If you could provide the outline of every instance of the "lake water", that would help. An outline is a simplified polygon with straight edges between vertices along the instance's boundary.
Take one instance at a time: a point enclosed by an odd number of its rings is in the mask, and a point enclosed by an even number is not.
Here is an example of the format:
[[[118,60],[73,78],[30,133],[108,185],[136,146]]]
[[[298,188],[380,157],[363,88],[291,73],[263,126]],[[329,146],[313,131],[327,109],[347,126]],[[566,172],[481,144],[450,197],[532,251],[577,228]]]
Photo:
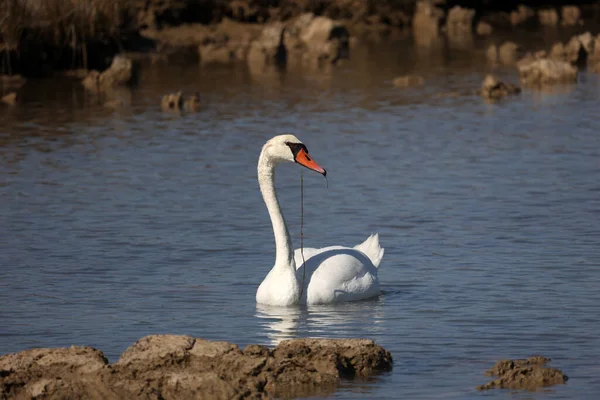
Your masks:
[[[63,81],[30,81],[24,89],[22,106],[0,108],[1,127],[0,354],[38,347],[89,345],[101,349],[112,362],[138,338],[155,333],[186,334],[213,340],[274,345],[282,339],[297,337],[370,337],[393,353],[394,371],[364,382],[344,383],[334,397],[346,399],[488,398],[593,399],[600,393],[600,76],[583,73],[578,85],[543,92],[526,90],[521,96],[489,105],[475,92],[489,68],[479,59],[388,47],[355,50],[353,60],[331,72],[252,75],[245,67],[198,68],[195,64],[146,67],[135,91],[121,93],[122,106],[107,108],[75,84]],[[386,250],[380,272],[384,294],[376,300],[330,306],[287,308],[256,307],[254,293],[274,262],[274,238],[256,179],[256,163],[262,144],[274,134],[295,133],[328,172],[328,181],[304,169],[305,246],[355,245],[377,231]],[[488,381],[483,372],[499,359],[536,355],[546,355],[571,378],[567,384],[535,393],[499,391],[477,392],[475,386]],[[279,168],[276,185],[296,248],[300,244],[300,167],[286,164]],[[204,106],[198,113],[177,115],[160,111],[160,96],[181,89],[200,92]],[[424,74],[426,86],[405,90],[391,86],[393,76],[412,72]],[[511,68],[497,71],[502,78],[516,83],[516,72]]]

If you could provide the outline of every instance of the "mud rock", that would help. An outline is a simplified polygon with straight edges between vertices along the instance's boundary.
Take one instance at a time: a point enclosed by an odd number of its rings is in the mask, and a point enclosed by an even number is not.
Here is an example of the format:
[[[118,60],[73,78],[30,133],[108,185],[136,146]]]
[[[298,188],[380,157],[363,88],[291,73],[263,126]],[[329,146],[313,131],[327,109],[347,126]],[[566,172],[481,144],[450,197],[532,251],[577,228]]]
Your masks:
[[[228,6],[231,13],[234,19],[238,21],[247,21],[251,19],[259,20],[260,11],[259,8],[254,4],[250,4],[250,1],[240,0],[236,0],[229,2]]]
[[[594,56],[595,48],[594,39],[590,33],[586,32],[584,34],[573,36],[565,46],[559,42],[553,45],[550,53],[550,57],[555,60],[559,60],[566,61],[581,68],[582,68],[586,65],[588,58],[593,58]]]
[[[197,93],[186,96],[185,97],[181,91],[169,94],[163,96],[161,100],[161,108],[165,111],[179,111],[183,110],[192,112],[198,110],[200,106],[200,97]]]
[[[123,353],[118,362],[109,365],[100,351],[87,347],[73,347],[69,349],[36,349],[0,357],[0,398],[29,398],[39,396],[47,398],[94,398],[111,399],[134,398],[201,398],[212,399],[297,397],[328,394],[335,390],[340,378],[369,375],[392,368],[392,359],[389,353],[369,340],[353,339],[330,340],[322,339],[285,340],[273,350],[257,345],[248,345],[243,352],[236,345],[225,342],[213,342],[187,336],[155,335],[140,339]]]
[[[513,42],[507,41],[500,46],[498,50],[498,57],[501,64],[508,65],[514,65],[519,57],[522,56],[522,49],[518,45]]]
[[[193,47],[198,46],[210,39],[214,33],[210,26],[198,24],[184,24],[174,27],[165,27],[162,29],[146,29],[141,31],[140,33],[143,37],[157,41],[161,47]]]
[[[554,60],[558,60],[563,61],[565,60],[565,47],[562,42],[557,42],[551,48],[549,57]]]
[[[97,397],[102,394],[102,388],[96,388],[94,379],[80,379],[80,377],[91,377],[103,370],[107,364],[107,360],[101,352],[90,347],[74,346],[70,348],[44,349],[33,349],[0,357],[0,398],[28,398],[37,397],[60,398],[78,398],[77,393],[85,393]]]
[[[594,53],[594,47],[595,43],[594,42],[594,38],[590,32],[586,32],[584,33],[576,36],[577,40],[581,43],[585,50],[590,55]],[[599,38],[600,40],[600,36],[599,34]]]
[[[207,44],[209,45],[201,46],[199,48],[200,58],[200,62],[202,65],[211,64],[228,64],[237,59],[236,52],[225,45]]]
[[[591,58],[594,60],[600,59],[600,35],[599,33],[593,41],[592,40],[591,49]]]
[[[485,98],[489,100],[495,100],[503,98],[507,96],[517,94],[521,92],[521,90],[518,86],[511,84],[506,84],[498,80],[495,76],[491,75],[487,75],[482,84],[481,95]]]
[[[538,18],[541,25],[550,26],[554,27],[558,24],[559,18],[558,12],[554,9],[542,9],[538,10]]]
[[[493,29],[491,25],[489,23],[482,21],[481,21],[477,24],[476,29],[476,33],[481,36],[484,36],[489,35],[493,33]]]
[[[522,85],[549,85],[563,83],[575,83],[577,80],[577,68],[566,62],[544,58],[540,59],[535,59],[532,55],[521,60],[517,64]]]
[[[517,9],[512,11],[510,15],[511,24],[514,26],[517,26],[528,22],[536,16],[534,10],[524,5],[519,5]]]
[[[335,64],[342,59],[348,58],[350,46],[350,36],[348,31],[342,23],[325,17],[316,17],[312,14],[304,14],[287,23],[277,22],[266,26],[258,39],[252,42],[248,56],[248,63],[251,68],[273,65],[281,67],[291,63],[296,64],[301,64],[312,67],[318,67]]]
[[[212,27],[212,32],[205,36],[198,48],[201,65],[212,64],[228,64],[234,62],[245,61],[249,52],[251,43],[259,37],[261,28],[255,24],[248,24],[236,22],[226,18],[219,24]]]
[[[11,92],[1,97],[0,100],[3,103],[11,106],[17,104],[18,100],[18,97],[16,92]]]
[[[497,362],[491,369],[486,372],[486,376],[495,376],[499,378],[485,384],[477,387],[478,390],[486,390],[496,388],[507,388],[512,389],[535,390],[541,388],[558,384],[563,384],[567,382],[568,378],[563,372],[557,369],[546,367],[545,366],[551,359],[540,356],[535,356],[524,360],[502,360]]]
[[[304,59],[306,61],[313,62],[334,64],[341,59],[348,58],[349,54],[349,33],[344,25],[331,19],[324,17],[315,17],[306,28],[301,31],[300,38],[305,45],[307,50]]]
[[[578,36],[573,36],[564,48],[564,60],[572,64],[577,66],[582,67],[587,63],[588,55],[591,50],[591,42],[585,39],[592,39],[590,34],[590,38],[584,35]],[[587,49],[584,43],[584,42],[587,44]]]
[[[400,88],[406,88],[416,86],[420,86],[424,84],[424,79],[422,76],[414,75],[405,75],[407,76],[402,76],[394,78],[392,82],[395,87]]]
[[[420,45],[426,45],[436,40],[441,32],[441,28],[444,18],[444,12],[439,8],[434,5],[432,1],[426,0],[419,0],[416,4],[415,13],[413,17],[413,33],[416,43]]]
[[[493,64],[495,64],[499,61],[498,58],[498,47],[495,45],[490,45],[486,51],[486,56],[489,62]]]
[[[129,85],[135,81],[136,66],[132,60],[127,57],[120,55],[114,57],[110,67],[102,73],[94,70],[89,73],[82,81],[82,83],[87,90],[94,92],[102,92],[120,86]]]
[[[286,65],[288,52],[285,45],[284,41],[285,25],[280,22],[275,22],[264,27],[259,37],[251,43],[247,59],[248,65],[256,67],[262,67],[270,65],[281,66]]]
[[[22,87],[26,83],[26,79],[20,75],[0,75],[0,88],[4,90],[16,90]]]
[[[562,21],[562,25],[567,26],[577,25],[581,23],[580,16],[581,18],[581,13],[580,9],[576,6],[563,6],[561,10]]]
[[[473,19],[475,15],[475,10],[459,7],[461,6],[454,6],[449,12],[447,17],[446,26],[446,31],[449,37],[469,35],[472,33]]]

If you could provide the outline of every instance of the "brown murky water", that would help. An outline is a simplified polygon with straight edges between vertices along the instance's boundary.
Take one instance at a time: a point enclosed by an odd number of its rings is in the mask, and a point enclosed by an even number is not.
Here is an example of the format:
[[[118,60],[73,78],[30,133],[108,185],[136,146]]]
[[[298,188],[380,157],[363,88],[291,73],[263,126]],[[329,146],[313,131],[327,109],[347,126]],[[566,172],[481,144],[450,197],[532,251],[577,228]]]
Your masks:
[[[91,345],[103,350],[112,361],[136,339],[151,333],[174,333],[235,342],[272,344],[287,337],[371,337],[392,352],[396,363],[392,373],[369,381],[344,384],[338,398],[433,398],[506,397],[506,392],[476,393],[475,386],[487,381],[482,372],[497,359],[545,354],[570,377],[569,384],[536,394],[510,394],[520,398],[592,398],[599,392],[600,216],[600,76],[582,73],[579,84],[548,92],[525,91],[519,98],[488,105],[475,92],[488,70],[481,51],[476,55],[448,50],[442,53],[411,48],[403,44],[355,49],[353,59],[335,71],[253,75],[244,67],[198,68],[195,64],[144,67],[139,88],[118,93],[110,108],[69,81],[28,82],[20,107],[0,109],[2,163],[0,257],[0,354],[38,346]],[[253,294],[273,263],[274,249],[269,220],[257,188],[255,166],[260,148],[269,137],[282,132],[294,132],[328,171],[329,188],[319,176],[305,173],[305,244],[311,246],[358,243],[372,232],[379,232],[386,252],[380,273],[385,293],[374,301],[307,308],[274,309],[256,306]],[[284,211],[297,246],[300,224],[299,169],[282,166],[277,183]],[[160,96],[181,89],[200,92],[204,106],[198,113],[178,115],[159,111]],[[425,76],[425,86],[404,90],[392,88],[391,78],[409,72]],[[513,68],[497,71],[504,80],[518,81]]]

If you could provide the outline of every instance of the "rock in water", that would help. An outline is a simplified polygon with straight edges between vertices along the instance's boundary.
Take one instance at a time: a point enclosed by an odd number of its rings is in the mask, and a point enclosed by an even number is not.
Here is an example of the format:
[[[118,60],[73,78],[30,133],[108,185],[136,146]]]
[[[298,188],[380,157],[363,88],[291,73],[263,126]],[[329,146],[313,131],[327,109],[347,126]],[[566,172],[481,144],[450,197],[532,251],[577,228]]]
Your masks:
[[[521,89],[515,85],[510,84],[506,84],[500,81],[492,75],[487,75],[482,84],[481,94],[485,98],[491,100],[495,100],[503,98],[509,95],[517,94],[521,92]]]
[[[11,92],[1,97],[0,100],[1,102],[6,104],[9,105],[13,105],[17,104],[18,100],[18,96],[16,92]]]
[[[35,349],[0,357],[0,398],[91,398],[96,399],[151,398],[205,398],[210,399],[298,397],[330,393],[335,390],[340,378],[367,376],[392,368],[391,354],[370,340],[360,339],[303,339],[282,341],[274,350],[258,345],[249,345],[242,352],[237,345],[225,342],[214,342],[188,336],[152,335],[141,339],[127,349],[116,363],[109,365],[101,352],[89,347],[72,347],[68,349]]]
[[[94,70],[89,73],[82,81],[82,83],[87,90],[94,92],[103,92],[119,86],[123,86],[128,85],[134,82],[136,74],[136,66],[130,58],[120,55],[114,57],[110,67],[102,73]]]
[[[517,66],[519,70],[521,81],[523,85],[550,85],[564,83],[575,83],[577,80],[577,68],[573,66],[568,62],[555,60],[544,58],[538,59],[531,57],[526,57],[518,62]]]
[[[424,84],[424,79],[422,76],[414,75],[404,75],[406,76],[401,76],[394,78],[392,82],[395,87],[402,88],[406,88],[414,86],[420,86]]]
[[[563,384],[567,382],[568,378],[562,371],[544,366],[551,361],[548,357],[536,356],[522,360],[502,360],[497,362],[491,369],[486,372],[486,376],[494,376],[498,378],[484,385],[477,386],[477,390],[485,390],[498,388],[533,390],[557,384]]]
[[[432,1],[428,0],[421,0],[417,1],[412,25],[415,42],[420,45],[428,45],[437,40],[440,34],[442,22],[444,18],[444,12],[439,8],[434,5]]]

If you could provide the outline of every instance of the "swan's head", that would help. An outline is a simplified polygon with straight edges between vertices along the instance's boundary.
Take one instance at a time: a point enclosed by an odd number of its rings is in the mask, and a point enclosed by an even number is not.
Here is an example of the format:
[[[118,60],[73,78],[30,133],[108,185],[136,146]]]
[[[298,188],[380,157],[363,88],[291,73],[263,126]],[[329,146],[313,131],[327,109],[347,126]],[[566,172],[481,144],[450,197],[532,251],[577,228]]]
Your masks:
[[[313,160],[304,144],[296,137],[290,134],[286,134],[273,137],[273,138],[266,142],[263,148],[262,153],[269,158],[269,160],[276,164],[282,162],[295,162],[307,168],[320,173],[325,176],[327,172]]]

